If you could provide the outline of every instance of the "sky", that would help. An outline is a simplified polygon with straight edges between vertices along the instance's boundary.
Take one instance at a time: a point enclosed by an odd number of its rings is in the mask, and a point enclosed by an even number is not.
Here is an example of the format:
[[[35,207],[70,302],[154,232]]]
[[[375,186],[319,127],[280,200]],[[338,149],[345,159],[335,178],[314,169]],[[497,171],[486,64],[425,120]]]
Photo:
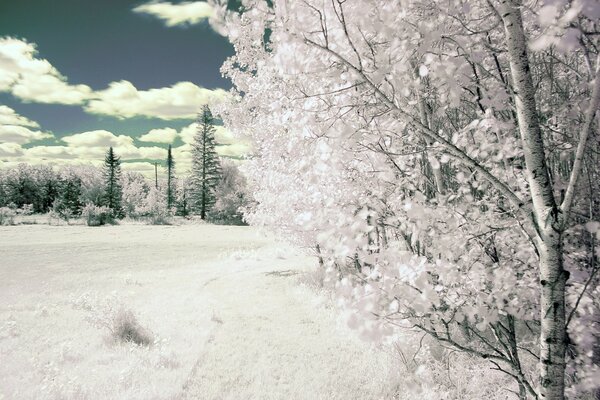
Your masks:
[[[172,143],[180,173],[189,167],[190,158],[189,149],[195,130],[194,119],[202,106],[216,104],[224,100],[232,84],[220,74],[219,68],[226,58],[233,55],[233,48],[227,40],[212,29],[208,21],[213,11],[206,2],[105,0],[0,0],[0,167],[9,167],[19,163],[83,163],[100,164],[108,147],[113,146],[122,159],[124,168],[148,174],[154,171],[153,161],[166,159],[166,147]],[[248,151],[248,145],[221,126],[217,126],[218,151],[224,156],[238,158]]]

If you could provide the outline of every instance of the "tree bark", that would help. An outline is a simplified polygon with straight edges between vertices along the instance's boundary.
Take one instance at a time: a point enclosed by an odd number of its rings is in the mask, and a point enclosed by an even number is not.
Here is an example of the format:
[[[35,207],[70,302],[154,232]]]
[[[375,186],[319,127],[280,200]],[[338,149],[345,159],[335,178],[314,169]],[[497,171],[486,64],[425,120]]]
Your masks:
[[[520,9],[521,5],[520,0],[501,0],[501,16],[503,20],[514,90],[518,124],[521,137],[532,204],[533,220],[537,234],[535,242],[539,255],[539,272],[541,288],[540,305],[541,309],[540,362],[538,392],[540,399],[557,400],[564,400],[565,349],[566,345],[565,304],[565,290],[566,274],[563,268],[562,239],[563,221],[555,199],[545,157],[543,140],[537,112],[534,89],[527,52],[527,41],[522,22]]]

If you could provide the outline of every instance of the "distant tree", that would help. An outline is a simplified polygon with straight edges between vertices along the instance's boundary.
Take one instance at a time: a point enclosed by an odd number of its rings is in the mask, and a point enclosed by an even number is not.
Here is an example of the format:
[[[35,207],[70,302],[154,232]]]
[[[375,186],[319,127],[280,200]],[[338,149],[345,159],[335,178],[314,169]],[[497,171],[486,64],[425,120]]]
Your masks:
[[[167,190],[166,194],[167,208],[171,208],[175,205],[176,197],[175,171],[175,163],[174,159],[172,155],[172,147],[170,144],[168,147],[167,159],[166,163],[167,173]]]
[[[7,175],[5,188],[7,196],[8,204],[17,208],[20,208],[27,204],[33,204],[35,212],[39,212],[39,203],[40,195],[38,185],[34,178],[34,167],[26,164],[20,164],[15,168],[9,170]]]
[[[192,210],[196,213],[200,213],[201,219],[205,219],[207,214],[216,201],[215,194],[215,189],[218,183],[220,174],[220,165],[218,155],[215,148],[216,144],[214,135],[215,131],[212,114],[208,106],[204,106],[203,111],[198,121],[198,128],[192,148],[191,190],[190,190]]]
[[[81,215],[81,210],[83,206],[81,199],[82,191],[82,184],[80,178],[72,175],[63,180],[60,185],[60,193],[54,202],[53,209],[63,218],[67,220],[72,217]]]
[[[110,147],[106,155],[104,163],[104,170],[103,170],[105,182],[105,189],[103,199],[103,204],[112,210],[114,216],[118,218],[123,218],[122,201],[121,173],[120,158],[116,156],[112,147]]]
[[[175,204],[176,210],[176,215],[186,217],[191,213],[190,207],[189,192],[189,178],[186,178],[179,180],[176,190],[176,200]]]
[[[49,167],[41,171],[39,182],[40,198],[40,205],[39,210],[33,210],[44,213],[49,211],[52,207],[55,201],[59,197],[60,185],[60,180],[58,175]]]
[[[144,208],[144,204],[150,190],[149,182],[145,179],[143,175],[137,172],[127,172],[123,174],[121,181],[122,191],[122,208],[126,216],[136,218],[140,216],[141,209]]]
[[[244,224],[242,210],[249,204],[250,196],[247,182],[245,177],[233,162],[224,160],[222,163],[221,176],[218,184],[215,189],[216,201],[209,214],[209,219],[222,223],[239,225]]]

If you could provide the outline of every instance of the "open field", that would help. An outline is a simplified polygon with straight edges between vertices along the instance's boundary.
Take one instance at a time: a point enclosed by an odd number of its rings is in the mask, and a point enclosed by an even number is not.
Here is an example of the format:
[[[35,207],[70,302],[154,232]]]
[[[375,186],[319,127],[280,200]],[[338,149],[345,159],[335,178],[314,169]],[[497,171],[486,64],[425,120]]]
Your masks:
[[[0,228],[0,399],[378,399],[387,397],[394,381],[390,357],[357,340],[339,321],[326,299],[311,289],[299,284],[299,277],[314,264],[314,260],[257,232],[254,228],[201,225],[173,226],[124,225],[95,228],[76,226],[24,225]],[[149,347],[115,341],[104,324],[121,308],[131,311],[149,332],[153,342]]]

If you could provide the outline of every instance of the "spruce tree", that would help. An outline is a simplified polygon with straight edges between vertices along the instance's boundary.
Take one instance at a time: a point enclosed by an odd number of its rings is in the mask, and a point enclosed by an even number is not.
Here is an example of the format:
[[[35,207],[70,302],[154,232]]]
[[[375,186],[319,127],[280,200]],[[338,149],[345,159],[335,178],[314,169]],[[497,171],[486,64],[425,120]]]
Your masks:
[[[120,158],[115,155],[112,147],[110,147],[106,155],[104,163],[103,172],[105,183],[105,189],[102,201],[103,205],[111,209],[114,217],[119,218],[123,218],[122,201],[122,189],[120,180],[121,174]]]
[[[82,193],[82,183],[80,178],[76,176],[70,176],[61,182],[60,189],[60,193],[54,202],[53,209],[63,218],[67,220],[72,217],[81,215],[81,210],[83,206],[81,199]]]
[[[175,167],[175,163],[174,159],[172,155],[172,146],[169,144],[166,163],[167,173],[167,191],[166,195],[167,205],[168,209],[170,209],[175,205],[176,197]]]
[[[218,155],[216,152],[215,131],[212,114],[208,106],[204,106],[203,111],[198,120],[198,126],[192,147],[192,159],[191,180],[190,201],[192,210],[201,216],[201,219],[205,219],[208,212],[215,202],[215,189],[218,183],[220,174],[220,165]]]

